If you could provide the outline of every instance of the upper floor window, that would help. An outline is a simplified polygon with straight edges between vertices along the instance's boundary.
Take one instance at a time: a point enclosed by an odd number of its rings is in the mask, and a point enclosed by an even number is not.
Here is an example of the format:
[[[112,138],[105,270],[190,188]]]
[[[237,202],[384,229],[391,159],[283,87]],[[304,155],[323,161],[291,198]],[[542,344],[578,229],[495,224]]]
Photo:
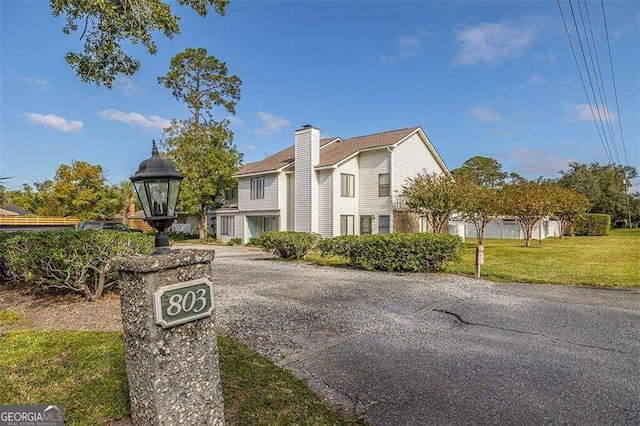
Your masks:
[[[350,174],[346,174],[342,173],[341,176],[341,197],[355,197],[355,175]]]
[[[255,178],[251,178],[251,191],[250,198],[253,199],[264,199],[264,190],[265,178],[263,177],[259,177]]]
[[[390,177],[389,173],[378,174],[379,180],[379,197],[386,197],[390,195]]]
[[[237,203],[237,189],[235,186],[234,188],[230,188],[225,190],[225,194],[224,196],[226,203],[230,204],[234,204]]]

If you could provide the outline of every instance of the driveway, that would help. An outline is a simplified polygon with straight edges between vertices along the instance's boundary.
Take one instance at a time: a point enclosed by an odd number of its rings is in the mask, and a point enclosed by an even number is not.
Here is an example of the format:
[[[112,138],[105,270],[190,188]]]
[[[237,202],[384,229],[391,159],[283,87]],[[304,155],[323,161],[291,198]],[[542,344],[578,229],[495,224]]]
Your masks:
[[[237,337],[308,382],[328,402],[364,416],[377,425],[480,424],[640,424],[640,292],[557,286],[494,283],[446,274],[405,274],[359,271],[269,260],[259,251],[246,248],[216,247],[217,255],[214,264],[216,315],[221,330]]]

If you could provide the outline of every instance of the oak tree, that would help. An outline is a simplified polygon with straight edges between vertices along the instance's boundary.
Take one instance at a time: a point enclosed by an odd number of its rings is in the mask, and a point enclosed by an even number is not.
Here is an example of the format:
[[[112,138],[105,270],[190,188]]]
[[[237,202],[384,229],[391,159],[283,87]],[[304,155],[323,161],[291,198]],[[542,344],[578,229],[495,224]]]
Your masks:
[[[162,33],[170,39],[180,33],[179,17],[174,14],[168,2],[161,0],[105,0],[97,1],[75,0],[50,0],[53,17],[66,16],[66,22],[62,31],[68,35],[80,31],[80,40],[85,41],[81,52],[67,52],[65,59],[83,81],[111,87],[117,75],[133,75],[140,67],[140,61],[124,51],[123,44],[129,43],[133,45],[142,44],[151,55],[157,53],[157,46],[154,40],[154,33]],[[207,15],[209,6],[213,7],[218,14],[224,15],[228,0],[176,0],[179,5],[188,7],[203,17]]]

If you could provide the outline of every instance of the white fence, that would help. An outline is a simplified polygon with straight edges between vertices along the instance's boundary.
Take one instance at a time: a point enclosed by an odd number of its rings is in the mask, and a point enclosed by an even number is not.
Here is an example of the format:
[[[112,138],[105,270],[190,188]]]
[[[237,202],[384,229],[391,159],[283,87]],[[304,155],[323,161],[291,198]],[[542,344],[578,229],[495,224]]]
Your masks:
[[[507,239],[524,239],[524,232],[520,223],[517,219],[504,218],[489,222],[484,230],[484,238]],[[559,237],[560,233],[559,221],[548,219],[543,219],[534,226],[532,234],[532,238],[541,240],[550,237]],[[451,221],[449,224],[449,233],[460,236],[464,238],[477,238],[476,226],[471,222],[463,222]]]

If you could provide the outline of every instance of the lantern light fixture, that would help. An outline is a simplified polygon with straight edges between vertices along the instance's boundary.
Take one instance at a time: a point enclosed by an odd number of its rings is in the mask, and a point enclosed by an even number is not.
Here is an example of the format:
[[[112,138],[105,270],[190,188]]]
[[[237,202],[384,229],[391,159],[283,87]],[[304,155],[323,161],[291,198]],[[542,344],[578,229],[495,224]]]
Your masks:
[[[175,212],[181,183],[184,177],[175,168],[172,163],[160,156],[154,139],[152,146],[152,156],[140,163],[138,171],[130,179],[133,184],[144,211],[145,221],[158,231],[155,239],[156,255],[170,251],[168,236],[166,232],[176,218]]]

